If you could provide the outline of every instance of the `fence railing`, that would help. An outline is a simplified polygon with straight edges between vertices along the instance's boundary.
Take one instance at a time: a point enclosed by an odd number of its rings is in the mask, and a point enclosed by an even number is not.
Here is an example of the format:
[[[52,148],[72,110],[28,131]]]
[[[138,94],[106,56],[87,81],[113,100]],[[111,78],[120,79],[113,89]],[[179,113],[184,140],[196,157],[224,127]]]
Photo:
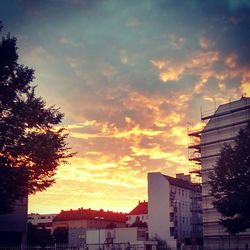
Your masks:
[[[141,244],[137,244],[119,243],[115,243],[111,244],[90,244],[82,246],[72,246],[67,244],[63,244],[43,245],[28,245],[16,246],[18,245],[10,246],[11,245],[1,246],[0,244],[0,250],[147,250],[145,245]],[[164,250],[172,250],[170,249],[161,249]]]

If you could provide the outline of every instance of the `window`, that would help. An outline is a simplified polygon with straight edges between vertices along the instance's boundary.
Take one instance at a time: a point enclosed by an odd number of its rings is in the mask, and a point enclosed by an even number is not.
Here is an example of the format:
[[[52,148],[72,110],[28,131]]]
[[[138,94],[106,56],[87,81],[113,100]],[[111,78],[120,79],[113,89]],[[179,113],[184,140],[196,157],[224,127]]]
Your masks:
[[[170,222],[173,222],[174,220],[174,213],[171,212],[170,215]]]
[[[170,236],[174,236],[174,227],[170,227]]]

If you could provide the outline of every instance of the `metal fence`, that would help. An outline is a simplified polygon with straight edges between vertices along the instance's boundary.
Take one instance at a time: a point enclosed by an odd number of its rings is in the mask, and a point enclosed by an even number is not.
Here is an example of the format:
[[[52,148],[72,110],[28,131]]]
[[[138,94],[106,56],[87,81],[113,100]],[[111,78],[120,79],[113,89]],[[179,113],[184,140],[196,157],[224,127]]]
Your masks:
[[[116,244],[90,244],[83,246],[71,246],[67,244],[56,244],[43,246],[41,245],[26,245],[20,246],[14,245],[16,246],[0,246],[0,250],[152,250],[148,248],[145,245],[139,244],[134,245],[126,243],[118,243]],[[162,250],[173,250],[169,248],[165,248],[163,249],[159,249]]]
[[[42,246],[38,245],[15,246],[0,246],[0,250],[153,250],[153,247],[152,249],[147,247],[147,246],[139,244],[134,245],[134,244],[121,243],[119,244],[109,244],[111,245],[103,244],[91,244],[83,246],[71,246],[67,244],[58,244]],[[222,248],[214,249],[209,248],[205,248],[201,246],[182,246],[178,248],[172,248],[164,246],[158,246],[157,245],[156,250],[246,250],[246,248],[233,248],[233,247],[229,249]]]

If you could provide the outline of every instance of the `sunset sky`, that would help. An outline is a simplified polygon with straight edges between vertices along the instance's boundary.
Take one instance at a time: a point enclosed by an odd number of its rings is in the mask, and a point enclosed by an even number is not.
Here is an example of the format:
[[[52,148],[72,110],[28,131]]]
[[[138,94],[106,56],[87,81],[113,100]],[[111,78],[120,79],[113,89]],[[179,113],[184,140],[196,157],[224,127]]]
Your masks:
[[[188,173],[192,166],[188,161],[188,147],[187,123],[192,122],[197,129],[201,125],[200,118],[201,112],[213,111],[219,104],[239,99],[242,95],[250,96],[250,0],[209,0],[205,1],[195,0],[67,0],[0,0],[0,17],[4,26],[2,34],[9,32],[18,38],[19,62],[35,69],[37,94],[44,98],[48,106],[53,105],[58,106],[65,115],[62,125],[70,132],[68,142],[73,151],[78,153],[71,160],[71,165],[61,166],[58,171],[56,184],[46,191],[29,197],[29,212],[49,213],[58,212],[62,209],[76,209],[80,207],[129,212],[141,200],[147,199],[147,172],[159,171],[172,176],[180,172]]]

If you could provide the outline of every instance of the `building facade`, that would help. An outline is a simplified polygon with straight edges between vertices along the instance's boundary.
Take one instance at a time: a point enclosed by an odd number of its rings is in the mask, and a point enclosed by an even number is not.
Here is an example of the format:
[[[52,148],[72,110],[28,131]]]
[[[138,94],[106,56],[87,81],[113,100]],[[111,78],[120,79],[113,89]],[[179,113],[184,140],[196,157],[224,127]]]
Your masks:
[[[32,213],[28,215],[28,222],[29,222],[35,226],[37,226],[38,229],[42,229],[43,228],[50,231],[51,233],[53,227],[52,222],[55,217],[58,214],[44,214]]]
[[[137,206],[132,210],[128,213],[127,217],[127,221],[126,223],[129,228],[131,226],[138,221],[140,221],[142,225],[148,226],[148,202],[147,202],[144,200],[143,202],[139,201]]]
[[[148,224],[149,238],[154,238],[156,237],[166,241],[169,246],[175,248],[177,244],[193,237],[201,237],[201,218],[200,211],[197,211],[200,202],[200,199],[194,199],[194,194],[197,196],[199,192],[198,185],[191,184],[190,177],[183,174],[179,174],[174,178],[157,172],[152,173],[148,173]],[[196,231],[194,231],[194,217],[199,221],[196,221]],[[195,212],[194,206],[197,208]],[[198,227],[199,224],[199,231]]]
[[[237,237],[230,236],[219,223],[221,216],[213,206],[212,203],[212,198],[210,194],[210,187],[208,183],[210,170],[212,171],[220,154],[220,151],[225,142],[226,143],[233,145],[236,137],[240,129],[245,127],[250,120],[250,98],[242,97],[240,100],[232,102],[219,106],[215,112],[211,113],[203,113],[201,119],[207,123],[201,131],[189,131],[189,135],[193,138],[193,142],[189,146],[190,153],[189,155],[189,159],[195,162],[197,167],[197,173],[201,175],[202,179],[202,203],[203,227],[204,245],[205,249],[228,249],[243,248],[250,243],[250,232],[249,230],[243,233],[238,234]]]
[[[103,249],[115,249],[126,250],[130,249],[145,250],[145,249],[150,250],[156,250],[157,241],[148,241],[146,235],[146,228],[139,228],[135,227],[129,228],[125,228],[103,229],[99,230],[93,229],[88,229],[86,233],[86,240],[89,250],[95,250],[100,248]]]
[[[58,228],[62,228],[67,229],[68,233],[68,241],[69,245],[76,246],[82,245],[86,244],[86,230],[89,229],[99,229],[97,230],[108,228],[121,228],[126,227],[126,214],[117,212],[107,211],[101,210],[103,209],[98,210],[86,209],[81,208],[76,210],[61,211],[53,220],[53,231]]]

